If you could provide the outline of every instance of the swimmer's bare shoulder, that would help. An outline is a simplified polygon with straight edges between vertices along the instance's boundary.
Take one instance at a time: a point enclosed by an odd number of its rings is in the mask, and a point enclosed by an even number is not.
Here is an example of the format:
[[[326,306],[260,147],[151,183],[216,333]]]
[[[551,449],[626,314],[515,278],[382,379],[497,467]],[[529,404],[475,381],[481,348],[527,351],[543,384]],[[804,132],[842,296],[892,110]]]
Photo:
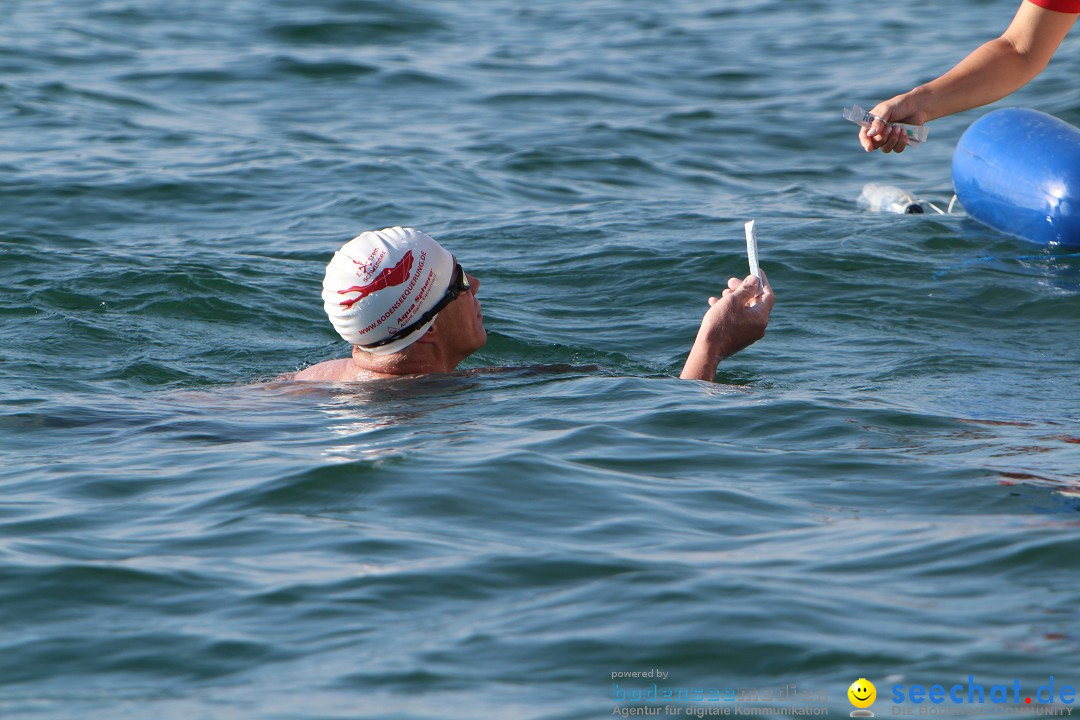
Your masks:
[[[375,380],[392,377],[381,372],[374,372],[357,368],[350,357],[343,357],[335,360],[316,364],[295,372],[289,372],[275,379],[281,381],[306,382],[362,382],[366,380]]]
[[[353,368],[347,356],[343,358],[316,364],[293,373],[292,377],[282,376],[281,379],[295,380],[301,382],[333,382],[342,378]],[[355,375],[354,369],[351,375]]]

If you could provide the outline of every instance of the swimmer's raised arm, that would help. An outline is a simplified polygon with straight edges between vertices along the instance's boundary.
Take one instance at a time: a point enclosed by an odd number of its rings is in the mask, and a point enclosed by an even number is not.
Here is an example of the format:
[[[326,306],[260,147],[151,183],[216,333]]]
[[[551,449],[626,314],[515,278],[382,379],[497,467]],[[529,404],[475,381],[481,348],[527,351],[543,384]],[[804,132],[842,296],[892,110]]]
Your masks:
[[[775,297],[764,271],[761,271],[761,282],[751,274],[741,281],[737,278],[730,278],[720,298],[712,297],[708,300],[710,307],[703,317],[698,333],[680,376],[684,379],[714,380],[717,367],[720,361],[746,347],[764,336]]]
[[[1010,25],[1001,36],[979,47],[953,68],[933,81],[878,104],[869,112],[879,117],[870,128],[859,130],[859,139],[865,151],[902,152],[907,145],[907,137],[900,128],[886,128],[885,122],[921,125],[934,119],[994,102],[1010,94],[1027,83],[1043,70],[1077,19],[1077,12],[1061,11],[1046,8],[1055,7],[1072,9],[1077,3],[1067,0],[1039,0],[1039,4],[1024,0]]]

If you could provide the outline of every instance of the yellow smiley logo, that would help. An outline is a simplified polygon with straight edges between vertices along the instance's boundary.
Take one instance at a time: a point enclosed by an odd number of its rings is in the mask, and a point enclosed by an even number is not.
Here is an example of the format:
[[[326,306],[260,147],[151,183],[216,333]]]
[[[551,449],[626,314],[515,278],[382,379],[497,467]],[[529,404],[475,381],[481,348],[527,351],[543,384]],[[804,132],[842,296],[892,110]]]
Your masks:
[[[864,709],[872,705],[876,699],[876,688],[872,683],[864,678],[860,678],[851,685],[848,690],[848,697],[851,704],[857,708]]]

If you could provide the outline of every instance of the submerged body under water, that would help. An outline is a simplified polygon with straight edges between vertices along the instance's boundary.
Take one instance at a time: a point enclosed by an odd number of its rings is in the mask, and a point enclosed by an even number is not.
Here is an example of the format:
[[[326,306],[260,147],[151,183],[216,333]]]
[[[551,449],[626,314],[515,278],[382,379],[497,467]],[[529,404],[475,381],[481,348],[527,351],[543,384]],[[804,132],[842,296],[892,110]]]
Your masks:
[[[735,714],[850,713],[847,688],[862,677],[877,685],[876,715],[893,713],[893,688],[968,683],[1074,684],[1080,584],[1069,571],[1078,552],[1078,255],[1013,240],[958,216],[865,214],[854,203],[864,183],[875,181],[948,202],[951,147],[979,111],[937,122],[926,144],[899,157],[863,154],[841,107],[875,102],[932,75],[1005,26],[1013,5],[962,2],[857,11],[837,3],[624,2],[431,4],[341,0],[169,4],[12,2],[1,8],[0,315],[5,319],[0,392],[0,715],[23,718],[588,718],[670,707],[685,716],[731,706]],[[431,232],[480,280],[488,344],[453,374],[345,385],[281,383],[275,377],[348,352],[323,315],[318,286],[332,251],[361,230],[401,224]],[[777,304],[765,339],[721,364],[715,384],[676,379],[710,295],[747,270],[742,224],[753,217]],[[1078,50],[1072,37],[1040,79],[1010,100],[1080,122],[1080,94],[1067,62]],[[755,690],[757,701],[651,701],[652,689]],[[814,698],[784,705],[778,691],[793,686]]]

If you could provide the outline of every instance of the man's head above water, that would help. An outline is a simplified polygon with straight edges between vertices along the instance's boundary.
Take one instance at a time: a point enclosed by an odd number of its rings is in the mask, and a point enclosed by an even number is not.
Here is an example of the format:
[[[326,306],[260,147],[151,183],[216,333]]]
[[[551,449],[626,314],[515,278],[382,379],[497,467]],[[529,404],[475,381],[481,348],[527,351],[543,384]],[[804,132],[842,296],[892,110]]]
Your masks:
[[[464,359],[484,345],[487,339],[476,294],[480,281],[466,272],[451,253],[429,236],[412,228],[395,227],[363,233],[340,247],[326,267],[322,295],[324,308],[338,333],[353,346],[353,357],[314,366],[299,373],[294,379],[342,381],[453,370]]]
[[[326,268],[322,296],[325,310],[341,337],[352,344],[352,357],[318,363],[293,375],[292,380],[342,382],[449,371],[487,342],[478,295],[480,280],[464,271],[453,255],[428,235],[411,228],[395,227],[363,233],[339,248]],[[751,275],[742,281],[732,277],[720,298],[712,297],[681,377],[712,381],[719,360],[763,337],[774,297],[766,279],[764,289]]]

